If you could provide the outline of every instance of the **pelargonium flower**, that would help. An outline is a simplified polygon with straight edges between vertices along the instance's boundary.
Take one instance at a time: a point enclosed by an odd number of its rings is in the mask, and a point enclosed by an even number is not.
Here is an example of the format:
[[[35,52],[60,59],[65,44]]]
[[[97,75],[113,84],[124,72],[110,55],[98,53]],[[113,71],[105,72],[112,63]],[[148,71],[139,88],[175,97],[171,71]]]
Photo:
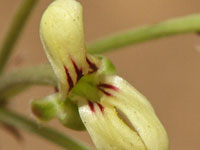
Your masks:
[[[55,0],[47,9],[44,13],[41,22],[40,32],[43,45],[48,58],[54,70],[59,82],[59,93],[53,95],[46,98],[42,101],[34,101],[32,104],[32,110],[37,117],[42,120],[49,120],[56,116],[67,127],[78,130],[83,129],[81,125],[84,125],[91,137],[95,145],[98,150],[169,150],[168,137],[166,131],[157,117],[153,108],[149,101],[126,81],[120,77],[116,75],[114,67],[110,61],[104,57],[98,56],[94,56],[87,54],[85,44],[82,17],[82,6],[75,0]]]

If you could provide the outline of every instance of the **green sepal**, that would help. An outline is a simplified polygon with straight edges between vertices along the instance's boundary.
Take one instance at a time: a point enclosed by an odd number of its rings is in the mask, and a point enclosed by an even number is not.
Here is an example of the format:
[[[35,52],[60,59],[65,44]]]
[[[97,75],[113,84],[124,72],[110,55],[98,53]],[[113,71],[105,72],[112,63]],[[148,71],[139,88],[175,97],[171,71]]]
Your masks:
[[[98,71],[99,74],[109,75],[113,75],[117,74],[117,72],[115,67],[113,63],[106,57],[101,55],[97,55],[96,57],[101,61],[101,65]]]
[[[85,128],[84,124],[83,124],[78,112],[78,108],[76,104],[71,101],[71,100],[67,98],[63,103],[63,105],[61,105],[61,112],[58,117],[62,124],[67,127],[75,130],[85,130]]]
[[[68,128],[76,130],[84,130],[85,128],[81,120],[78,112],[78,108],[76,104],[74,104],[68,97],[65,101],[61,101],[61,96],[59,93],[55,93],[57,94],[50,95],[44,98],[39,100],[35,100],[31,103],[32,107],[32,111],[33,113],[39,120],[44,121],[49,121],[55,118],[59,119],[62,124]]]
[[[60,110],[61,101],[60,100],[60,96],[58,94],[54,94],[43,98],[44,99],[36,100],[32,101],[31,106],[32,111],[35,116],[40,120],[45,121],[49,121],[58,115],[58,114]]]

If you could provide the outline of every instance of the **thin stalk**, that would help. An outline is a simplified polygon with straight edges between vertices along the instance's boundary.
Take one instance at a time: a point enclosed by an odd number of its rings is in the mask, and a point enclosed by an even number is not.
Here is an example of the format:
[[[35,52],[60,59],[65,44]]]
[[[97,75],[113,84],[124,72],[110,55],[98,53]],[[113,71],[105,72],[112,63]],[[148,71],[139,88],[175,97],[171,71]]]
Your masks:
[[[46,85],[57,86],[57,81],[55,75],[53,71],[49,65],[38,65],[40,66],[36,66],[28,68],[23,68],[17,69],[11,72],[3,74],[0,77],[0,95],[1,99],[6,99],[11,97],[17,94],[28,87],[32,85]]]
[[[112,35],[105,38],[105,37],[94,42],[88,46],[88,52],[92,53],[93,54],[98,54],[106,52],[109,52],[117,49],[123,47],[140,43],[155,39],[156,39],[169,36],[181,34],[200,31],[200,14],[195,14],[197,15],[192,15],[166,21],[153,25],[140,27],[135,29],[133,29],[115,34]]]
[[[98,41],[90,45],[88,51],[91,53],[101,53],[110,51],[121,47],[139,43],[167,36],[181,34],[191,32],[196,32],[200,31],[200,15],[193,15],[184,17],[163,22],[155,25],[143,27],[136,29],[123,32],[111,36]],[[0,76],[0,91],[1,99],[8,98],[18,93],[26,87],[30,85],[35,85],[33,84],[42,85],[51,85],[56,86],[57,84],[56,78],[52,70],[49,66],[40,66],[27,69],[19,69],[13,72],[7,73]]]
[[[150,26],[142,27],[137,29],[131,30],[114,35],[101,40],[94,43],[90,45],[88,51],[91,53],[101,53],[110,51],[114,49],[133,44],[135,44],[158,38],[167,36],[172,35],[181,34],[191,32],[196,32],[200,31],[200,15],[193,15],[185,17],[171,20],[165,22]],[[0,76],[0,92],[1,98],[7,98],[16,94],[22,89],[27,86],[36,84],[39,85],[51,85],[56,86],[57,84],[56,78],[52,69],[48,66],[37,66],[39,67],[34,67],[27,69],[19,69],[13,72],[7,73]]]
[[[69,137],[49,127],[45,126],[41,124],[38,124],[32,120],[28,119],[25,117],[10,111],[5,109],[0,108],[0,121],[15,127],[20,129],[25,130],[38,135],[68,150],[89,150],[89,148],[76,141]]]
[[[38,1],[39,0],[23,0],[18,9],[15,16],[14,17],[8,31],[2,44],[0,47],[0,73],[4,70],[5,66],[7,63],[11,55],[13,49],[22,30],[25,25],[26,22],[34,7]]]

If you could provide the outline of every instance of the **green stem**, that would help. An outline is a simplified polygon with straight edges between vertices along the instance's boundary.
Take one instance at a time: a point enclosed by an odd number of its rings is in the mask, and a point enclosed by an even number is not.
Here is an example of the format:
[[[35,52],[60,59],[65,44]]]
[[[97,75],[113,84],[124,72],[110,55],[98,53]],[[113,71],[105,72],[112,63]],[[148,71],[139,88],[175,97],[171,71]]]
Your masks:
[[[41,66],[36,66],[34,67],[17,69],[14,71],[0,75],[0,93],[1,99],[9,98],[9,97],[13,96],[22,90],[23,90],[29,86],[32,85],[50,85],[57,86],[57,81],[53,71],[49,65],[39,65]]]
[[[196,32],[200,31],[200,14],[195,14],[197,15],[192,15],[180,18],[170,20],[159,23],[154,25],[146,26],[135,29],[130,30],[112,35],[102,39],[100,39],[93,43],[88,46],[88,52],[95,54],[98,54],[111,51],[119,48],[123,47],[140,43],[151,40],[174,35],[187,33],[192,32]]]
[[[43,137],[52,142],[63,147],[64,148],[70,150],[87,150],[90,149],[80,143],[61,133],[49,127],[45,126],[41,124],[38,124],[33,121],[15,113],[7,110],[5,109],[0,108],[0,121],[13,126],[17,128],[29,131]]]
[[[127,46],[131,44],[135,44],[149,40],[155,39],[161,37],[178,34],[190,32],[196,32],[200,31],[200,15],[192,15],[185,17],[181,18],[163,22],[156,25],[149,26],[136,29],[120,33],[96,42],[96,43],[89,45],[89,49],[88,49],[90,53],[101,53],[110,51],[115,48],[119,48],[123,46]],[[20,92],[20,89],[24,89],[23,88],[33,84],[46,85],[50,85],[57,86],[56,78],[51,68],[47,66],[40,66],[27,69],[19,69],[13,72],[4,74],[0,77],[0,92],[1,98],[7,98],[14,95],[16,93]]]
[[[22,30],[26,22],[26,21],[31,13],[31,12],[38,1],[39,0],[23,0],[21,4],[20,5],[19,9],[18,9],[16,14],[14,17],[10,27],[6,36],[0,48],[0,73],[4,70],[5,66],[8,61],[13,49]]]

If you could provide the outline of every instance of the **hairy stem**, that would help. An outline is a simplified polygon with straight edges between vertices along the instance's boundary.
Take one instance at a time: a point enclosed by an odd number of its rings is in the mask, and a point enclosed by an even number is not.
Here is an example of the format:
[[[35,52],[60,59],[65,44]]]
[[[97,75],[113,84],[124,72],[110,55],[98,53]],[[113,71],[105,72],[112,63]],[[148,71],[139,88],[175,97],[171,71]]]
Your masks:
[[[23,0],[18,9],[15,16],[14,17],[9,29],[1,46],[0,47],[0,73],[4,70],[5,66],[8,61],[14,47],[21,32],[26,22],[26,21],[31,13],[31,12],[38,1],[39,0]]]
[[[6,99],[12,96],[13,96],[26,88],[31,85],[48,85],[57,86],[57,81],[53,71],[49,65],[41,65],[39,66],[33,66],[35,67],[17,69],[11,72],[3,74],[0,77],[0,95],[1,99]]]
[[[126,31],[109,36],[105,38],[100,39],[93,43],[88,45],[88,52],[95,54],[98,54],[115,50],[116,49],[123,47],[140,43],[145,42],[151,40],[174,35],[187,33],[192,32],[196,32],[200,31],[200,14],[195,14],[197,15],[192,15],[166,21],[153,25],[141,27],[134,29]]]
[[[44,125],[35,123],[33,120],[28,119],[23,116],[17,114],[8,110],[0,108],[0,121],[20,129],[26,130],[33,133],[38,135],[66,149],[71,150],[90,150],[87,147],[67,136],[49,127],[45,126]]]

